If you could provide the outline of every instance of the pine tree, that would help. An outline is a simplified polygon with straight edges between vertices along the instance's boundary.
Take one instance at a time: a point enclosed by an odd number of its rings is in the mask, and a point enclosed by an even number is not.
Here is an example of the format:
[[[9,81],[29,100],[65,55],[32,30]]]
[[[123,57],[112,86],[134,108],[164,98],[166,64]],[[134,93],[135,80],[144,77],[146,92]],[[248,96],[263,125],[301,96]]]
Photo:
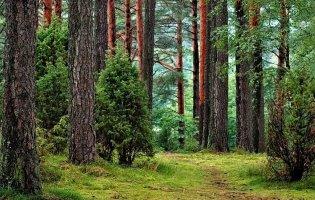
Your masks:
[[[1,150],[0,187],[7,188],[11,187],[15,189],[21,190],[27,193],[39,193],[41,190],[41,184],[39,174],[39,160],[36,149],[35,134],[35,57],[36,30],[38,21],[38,0],[32,0],[27,1],[17,0],[7,0],[5,3],[6,12],[5,12],[7,41],[6,42],[4,62],[4,76],[5,80],[4,103],[4,113]]]
[[[95,160],[96,152],[96,138],[94,130],[94,97],[93,48],[93,35],[92,31],[93,23],[93,1],[77,0],[69,0],[69,29],[70,33],[69,50],[70,81],[71,85],[71,90],[70,121],[71,125],[70,136],[70,161],[75,164],[89,163]]]

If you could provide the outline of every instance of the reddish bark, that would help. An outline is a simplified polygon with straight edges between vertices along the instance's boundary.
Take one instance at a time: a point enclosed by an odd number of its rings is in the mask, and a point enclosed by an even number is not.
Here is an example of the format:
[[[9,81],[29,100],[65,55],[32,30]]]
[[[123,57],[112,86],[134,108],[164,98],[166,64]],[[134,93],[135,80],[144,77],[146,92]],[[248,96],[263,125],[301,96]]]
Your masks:
[[[207,50],[206,52],[207,36],[207,7],[206,0],[201,0],[200,3],[200,50],[199,77],[199,143],[200,147],[202,145],[203,137],[203,115],[205,99],[205,85],[204,81],[205,77],[204,71],[205,73],[206,60],[206,56]]]
[[[54,7],[55,5],[54,9],[55,15],[60,19],[62,19],[62,0],[55,0],[55,4]]]
[[[115,5],[115,0],[108,0],[108,35],[108,43],[109,53],[110,55],[114,55],[115,54],[116,42],[116,22]]]
[[[140,71],[140,74],[142,74],[144,69],[143,68],[143,33],[143,17],[142,8],[143,0],[137,0],[136,5],[136,17],[137,35],[138,53],[138,59]]]
[[[192,33],[193,53],[193,117],[196,118],[199,116],[199,53],[198,34],[198,19],[197,21],[198,13],[198,0],[192,0],[191,7],[192,5]]]
[[[45,26],[49,26],[51,24],[52,18],[52,0],[43,0],[44,12],[43,17],[44,15],[44,22]]]
[[[177,83],[177,87],[178,91],[177,90],[178,106],[178,113],[180,116],[182,118],[185,113],[184,98],[184,91],[183,70],[183,28],[182,13],[179,13],[179,15],[177,23],[177,33],[176,37],[177,43],[177,56],[176,69],[178,73]],[[185,125],[184,120],[180,119],[179,124],[179,142],[182,148],[184,146],[185,140]],[[182,0],[181,2],[180,0],[181,7],[182,9],[183,4]]]
[[[128,52],[129,57],[131,56],[132,44],[132,36],[131,19],[130,2],[130,0],[125,0],[125,47],[127,54]]]

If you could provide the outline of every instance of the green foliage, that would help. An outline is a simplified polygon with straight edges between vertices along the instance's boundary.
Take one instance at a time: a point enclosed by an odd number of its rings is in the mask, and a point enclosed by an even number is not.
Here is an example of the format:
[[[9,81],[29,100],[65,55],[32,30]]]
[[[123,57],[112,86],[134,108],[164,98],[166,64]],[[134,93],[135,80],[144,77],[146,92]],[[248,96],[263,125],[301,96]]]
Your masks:
[[[152,155],[152,132],[151,119],[147,105],[147,96],[145,88],[142,82],[140,81],[137,69],[131,65],[129,58],[124,55],[119,51],[113,58],[108,59],[106,66],[106,69],[101,72],[97,85],[97,107],[96,111],[97,115],[97,123],[96,127],[99,140],[99,145],[101,148],[100,155],[107,159],[111,159],[112,153],[114,149],[117,149],[120,163],[130,165],[139,153],[144,153],[148,155]]]
[[[69,34],[68,27],[67,23],[61,23],[59,19],[54,19],[49,27],[43,27],[45,26],[40,27],[37,34],[36,59],[36,78],[37,80],[48,72],[47,66],[53,65],[54,66],[63,65],[67,62],[68,39]]]
[[[314,124],[315,106],[315,94],[313,90],[313,87],[315,83],[315,78],[310,68],[304,67],[300,67],[288,72],[280,85],[276,100],[271,107],[271,113],[269,125],[269,149],[268,151],[271,169],[276,173],[277,177],[284,178],[293,181],[299,180],[310,171],[314,163],[315,155],[315,137],[313,128]]]
[[[67,110],[69,103],[69,87],[67,63],[67,53],[68,31],[65,24],[60,23],[57,19],[48,27],[50,28],[41,27],[38,33],[38,37],[36,53],[36,80],[37,78],[36,87],[37,92],[36,95],[36,99],[37,117],[42,123],[43,128],[50,129],[59,122],[61,117],[67,114]]]
[[[36,130],[38,151],[41,157],[49,154],[64,154],[68,146],[68,140],[70,124],[68,116],[64,116],[59,119],[61,120],[50,130],[47,130],[43,128],[38,127]]]
[[[180,149],[178,129],[179,125],[178,124],[179,121],[185,121],[185,146],[183,150],[188,151],[194,151],[198,150],[198,146],[197,141],[195,137],[197,134],[197,130],[196,121],[192,117],[186,116],[183,117],[178,115],[176,112],[169,108],[154,109],[154,123],[156,134],[156,140],[157,146],[161,148],[166,151],[175,151]]]

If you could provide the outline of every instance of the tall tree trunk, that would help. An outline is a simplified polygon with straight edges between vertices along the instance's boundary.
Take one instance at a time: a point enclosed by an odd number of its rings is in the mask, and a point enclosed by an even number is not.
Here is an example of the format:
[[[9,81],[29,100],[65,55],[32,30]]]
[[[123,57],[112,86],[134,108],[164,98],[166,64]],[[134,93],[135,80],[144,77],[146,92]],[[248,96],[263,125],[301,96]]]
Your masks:
[[[214,86],[215,90],[214,107],[214,115],[215,113],[214,119],[215,125],[213,135],[213,144],[215,150],[221,152],[225,152],[229,150],[228,141],[228,38],[228,34],[227,29],[222,36],[221,34],[217,37],[221,45],[217,49],[217,60],[215,72],[215,82]],[[223,0],[218,4],[219,16],[217,16],[216,21],[217,22],[216,27],[220,28],[227,27],[228,23],[228,17],[227,0]]]
[[[108,18],[108,43],[109,53],[110,55],[114,55],[115,54],[116,42],[116,21],[115,4],[115,0],[108,0],[108,12],[107,10]]]
[[[44,14],[44,24],[45,26],[49,26],[51,24],[52,18],[52,0],[43,0],[44,11],[43,16]]]
[[[138,53],[138,61],[140,70],[140,74],[143,74],[144,69],[143,62],[143,41],[144,43],[143,34],[143,17],[142,8],[143,0],[137,0],[136,3],[136,17],[137,35]]]
[[[60,19],[62,19],[62,0],[55,0],[55,4],[54,7],[55,5],[54,11],[56,16]]]
[[[70,121],[71,125],[70,136],[70,161],[75,164],[89,163],[95,160],[96,152],[96,139],[94,129],[94,89],[93,60],[93,34],[91,31],[93,27],[93,1],[77,0],[69,0],[69,29],[70,33],[69,50],[70,79],[71,85],[71,102]]]
[[[237,147],[246,150],[251,151],[253,150],[252,133],[252,122],[251,124],[252,117],[251,98],[249,81],[249,77],[250,65],[248,61],[248,51],[241,47],[239,40],[244,37],[244,33],[247,29],[243,1],[241,0],[236,0],[235,8],[238,23],[236,29],[237,33],[237,41],[238,39],[236,50],[236,102],[237,110],[236,108],[237,122],[237,136],[236,143]]]
[[[130,58],[131,55],[132,45],[132,34],[131,19],[130,2],[130,0],[125,0],[125,47],[126,51]]]
[[[207,148],[212,142],[212,140],[209,141],[210,133],[213,133],[214,129],[214,101],[215,95],[214,97],[215,91],[214,83],[215,77],[215,69],[217,57],[217,54],[213,39],[214,32],[216,25],[216,17],[213,12],[215,8],[216,0],[212,0],[207,2],[207,17],[206,44],[206,53],[205,68],[204,75],[205,73],[204,81],[205,99],[203,115],[203,148]]]
[[[288,46],[289,40],[289,6],[287,2],[287,0],[279,0],[280,8],[280,33],[279,40],[280,46],[279,44],[278,67],[278,78],[280,82],[282,80],[285,73],[289,68],[290,70],[289,55],[289,44]]]
[[[199,53],[198,34],[198,18],[197,20],[198,14],[198,0],[192,0],[191,4],[192,10],[192,34],[193,54],[193,117],[196,118],[199,116]]]
[[[261,41],[258,37],[253,43],[254,47],[252,54],[252,61],[253,65],[252,68],[254,73],[253,84],[253,142],[253,146],[256,153],[264,151],[265,147],[264,124],[265,126],[264,119],[264,97],[263,74],[263,65],[262,52]],[[260,7],[256,1],[252,0],[250,2],[249,17],[250,15],[249,24],[252,34],[258,33],[257,32],[260,21]]]
[[[204,135],[203,134],[204,113],[205,97],[205,73],[206,61],[207,51],[206,47],[207,41],[207,7],[206,0],[200,0],[200,44],[199,75],[199,146],[202,147]]]
[[[185,113],[184,96],[184,84],[183,63],[183,15],[182,10],[184,6],[183,4],[183,0],[179,0],[179,7],[177,23],[177,33],[176,37],[177,43],[177,58],[176,69],[178,73],[177,83],[177,87],[178,91],[177,90],[178,106],[178,113],[180,117],[179,126],[179,142],[181,147],[184,147],[185,141],[185,123],[183,119]]]
[[[143,63],[144,69],[142,72],[141,77],[144,81],[146,85],[149,99],[149,103],[148,104],[150,109],[152,109],[153,101],[153,77],[154,55],[154,46],[155,18],[155,14],[156,0],[145,0],[145,15],[144,34],[144,38],[143,59]]]
[[[109,0],[96,0],[95,3],[95,54],[95,66],[97,71],[103,70],[105,66],[106,52],[108,48],[107,37],[107,30],[108,26],[107,15],[107,1]]]
[[[5,6],[6,32],[6,41],[4,57],[4,77],[5,81],[4,102],[4,115],[1,144],[0,187],[7,188],[12,188],[21,190],[27,193],[39,193],[41,190],[41,186],[39,174],[39,160],[36,149],[35,130],[35,55],[36,31],[38,19],[38,0],[32,0],[26,1],[18,0],[6,0],[4,4]]]

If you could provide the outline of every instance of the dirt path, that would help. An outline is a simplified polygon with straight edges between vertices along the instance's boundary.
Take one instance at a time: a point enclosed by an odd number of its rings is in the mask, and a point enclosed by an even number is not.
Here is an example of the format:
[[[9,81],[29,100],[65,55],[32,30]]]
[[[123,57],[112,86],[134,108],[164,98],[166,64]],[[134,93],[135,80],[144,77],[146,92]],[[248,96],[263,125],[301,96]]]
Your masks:
[[[207,175],[206,177],[208,181],[206,182],[209,183],[209,187],[214,187],[217,192],[218,196],[217,200],[218,199],[227,200],[273,200],[280,200],[277,198],[273,198],[267,197],[269,198],[263,197],[259,197],[252,194],[246,193],[248,192],[241,191],[237,188],[231,186],[228,182],[223,173],[218,170],[217,168],[213,167],[206,167],[204,169]]]
[[[199,163],[189,159],[187,160],[182,160],[180,158],[176,158],[176,156],[172,155],[176,160],[180,160],[183,162],[193,163],[203,169],[205,173],[205,178],[204,176],[205,181],[203,185],[199,188],[191,191],[189,190],[186,192],[194,193],[198,195],[198,200],[206,200],[210,199],[219,200],[280,200],[279,198],[271,197],[260,197],[255,194],[252,194],[248,191],[243,191],[239,188],[233,187],[228,181],[224,173],[214,166],[209,166],[204,163]],[[180,199],[182,198],[177,198]]]

